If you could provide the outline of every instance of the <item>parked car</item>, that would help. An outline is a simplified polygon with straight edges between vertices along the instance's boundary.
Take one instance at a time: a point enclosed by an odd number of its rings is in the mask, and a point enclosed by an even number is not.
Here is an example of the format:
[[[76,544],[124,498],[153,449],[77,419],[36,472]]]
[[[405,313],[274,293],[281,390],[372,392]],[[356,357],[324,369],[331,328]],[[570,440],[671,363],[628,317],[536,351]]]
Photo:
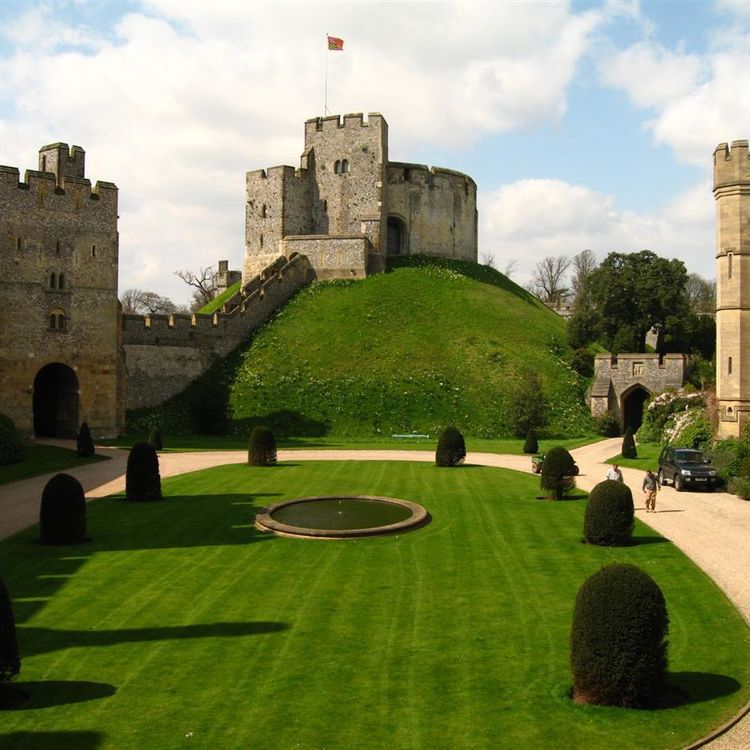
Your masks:
[[[667,445],[661,452],[658,464],[658,476],[659,482],[662,486],[672,484],[677,492],[687,489],[706,489],[712,492],[721,481],[717,471],[713,468],[703,452],[699,450],[672,447]]]

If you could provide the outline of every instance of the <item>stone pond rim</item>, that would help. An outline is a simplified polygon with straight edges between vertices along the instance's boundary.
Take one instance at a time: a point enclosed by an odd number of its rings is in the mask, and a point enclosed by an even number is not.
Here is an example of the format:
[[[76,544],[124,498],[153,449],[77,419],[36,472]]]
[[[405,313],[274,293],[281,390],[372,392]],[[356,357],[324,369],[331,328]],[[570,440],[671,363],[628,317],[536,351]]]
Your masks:
[[[429,513],[419,504],[396,498],[380,496],[348,495],[334,495],[302,498],[286,501],[262,508],[255,516],[255,527],[262,531],[272,532],[278,535],[320,539],[341,539],[385,535],[413,529],[428,523],[430,519]],[[353,528],[337,528],[340,515],[346,513],[362,520]],[[368,513],[362,514],[364,508]]]

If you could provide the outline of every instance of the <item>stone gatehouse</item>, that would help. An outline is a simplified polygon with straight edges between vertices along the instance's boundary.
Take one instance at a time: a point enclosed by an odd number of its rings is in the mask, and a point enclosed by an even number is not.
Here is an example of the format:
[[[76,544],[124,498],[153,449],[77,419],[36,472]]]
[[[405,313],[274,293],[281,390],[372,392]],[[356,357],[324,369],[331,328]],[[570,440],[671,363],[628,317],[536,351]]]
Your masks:
[[[590,394],[590,407],[592,416],[599,416],[610,410],[618,416],[623,431],[630,426],[635,433],[641,423],[644,402],[652,395],[672,388],[680,388],[684,383],[687,375],[688,359],[686,355],[677,353],[661,355],[654,353],[622,353],[617,355],[605,354],[596,354],[594,380]]]

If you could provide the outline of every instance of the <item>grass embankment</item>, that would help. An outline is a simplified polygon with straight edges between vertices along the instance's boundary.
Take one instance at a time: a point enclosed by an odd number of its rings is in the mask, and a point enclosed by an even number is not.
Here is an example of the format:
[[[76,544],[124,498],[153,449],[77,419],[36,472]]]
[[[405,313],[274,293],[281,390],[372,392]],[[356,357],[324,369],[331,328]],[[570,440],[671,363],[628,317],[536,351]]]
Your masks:
[[[197,311],[198,314],[211,314],[221,309],[221,307],[239,291],[241,286],[241,281],[239,281],[229,287],[222,293],[216,297]]]
[[[61,548],[38,546],[34,528],[0,544],[0,569],[13,597],[23,658],[22,686],[33,696],[23,710],[3,713],[0,744],[5,749],[30,747],[35,739],[50,748],[229,748],[498,748],[679,748],[727,719],[749,698],[750,645],[747,626],[709,579],[668,542],[637,522],[638,545],[620,550],[581,545],[583,501],[553,503],[535,500],[539,480],[516,473],[480,467],[445,469],[418,463],[323,462],[260,468],[237,464],[164,481],[165,501],[131,505],[114,497],[89,504],[90,544]],[[574,595],[586,576],[615,559],[640,565],[663,587],[670,614],[670,666],[673,682],[688,691],[691,700],[679,708],[655,711],[586,707],[569,701],[568,643]],[[354,492],[399,496],[423,503],[433,517],[428,527],[398,536],[343,542],[316,542],[260,535],[250,524],[258,507],[292,497]]]
[[[236,352],[225,361],[224,373],[229,385],[229,407],[236,429],[247,433],[253,423],[267,424],[278,435],[387,436],[404,433],[439,434],[447,425],[455,424],[465,435],[490,438],[513,435],[511,412],[519,389],[531,371],[539,376],[548,409],[550,435],[584,435],[591,431],[591,421],[583,401],[584,383],[568,364],[573,354],[566,342],[565,321],[496,270],[468,262],[406,257],[390,272],[358,281],[338,281],[315,284],[299,292],[242,352]],[[191,389],[154,413],[130,415],[130,425],[160,423],[163,433],[191,431],[184,418],[191,413],[191,400],[205,402],[212,388]],[[211,387],[222,378],[212,371]]]
[[[97,461],[107,460],[109,457],[96,454],[92,457],[84,458],[77,455],[76,451],[60,447],[40,444],[26,444],[26,458],[20,462],[0,467],[0,485],[22,480],[49,473],[63,471]]]

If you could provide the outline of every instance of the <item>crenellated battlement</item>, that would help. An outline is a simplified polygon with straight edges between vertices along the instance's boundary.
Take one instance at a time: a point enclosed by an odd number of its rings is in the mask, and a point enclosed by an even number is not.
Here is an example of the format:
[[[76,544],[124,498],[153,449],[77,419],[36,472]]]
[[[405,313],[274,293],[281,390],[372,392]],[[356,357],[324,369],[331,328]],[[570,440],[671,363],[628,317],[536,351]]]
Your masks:
[[[714,191],[732,187],[745,185],[750,187],[750,156],[747,140],[736,140],[731,143],[731,147],[726,143],[720,143],[716,148],[713,155],[714,165]]]
[[[383,123],[383,117],[380,113],[376,112],[369,113],[366,120],[361,112],[359,113],[350,113],[342,115],[334,115],[322,117],[311,118],[305,121],[305,129],[306,143],[308,134],[319,133],[328,133],[344,129],[356,129],[367,128],[371,126],[376,126],[381,127]]]
[[[463,190],[467,188],[476,192],[476,183],[469,175],[453,170],[437,167],[429,167],[429,165],[398,162],[388,162],[387,175],[389,184],[411,183],[417,185],[426,185],[430,187],[442,184],[452,186],[460,186]]]

